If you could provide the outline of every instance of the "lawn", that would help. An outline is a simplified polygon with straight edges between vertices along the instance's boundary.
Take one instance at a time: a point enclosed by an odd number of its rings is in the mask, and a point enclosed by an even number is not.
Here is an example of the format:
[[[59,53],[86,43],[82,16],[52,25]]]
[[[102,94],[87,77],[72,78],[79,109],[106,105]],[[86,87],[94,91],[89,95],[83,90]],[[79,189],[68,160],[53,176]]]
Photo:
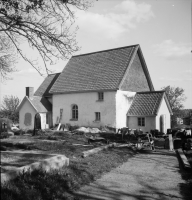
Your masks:
[[[1,140],[1,148],[5,148],[10,151],[15,150],[20,150],[35,151],[43,153],[52,154],[63,154],[68,157],[70,158],[76,156],[74,157],[80,156],[82,152],[103,145],[103,143],[98,143],[88,144],[87,139],[81,134],[73,134],[69,132],[65,132],[61,131],[59,132],[49,133],[37,136],[16,136],[6,139]]]
[[[48,153],[56,153],[63,154],[70,158],[70,165],[58,171],[54,171],[50,173],[46,173],[42,171],[35,171],[30,174],[26,173],[20,175],[13,181],[8,184],[1,185],[1,198],[5,200],[12,199],[26,200],[55,199],[79,199],[74,196],[73,192],[82,186],[90,183],[100,177],[105,173],[127,161],[130,157],[134,156],[135,152],[127,147],[121,148],[110,148],[82,159],[81,153],[86,150],[92,149],[99,146],[103,145],[103,143],[98,143],[88,144],[86,138],[81,134],[75,134],[67,133],[63,134],[60,132],[57,133],[31,137],[22,138],[22,136],[15,137],[15,141],[11,143],[11,139],[2,140],[1,144],[9,150],[14,149],[36,150]],[[112,134],[103,134],[102,137],[107,137],[112,142],[119,139]],[[23,141],[22,144],[19,142]]]

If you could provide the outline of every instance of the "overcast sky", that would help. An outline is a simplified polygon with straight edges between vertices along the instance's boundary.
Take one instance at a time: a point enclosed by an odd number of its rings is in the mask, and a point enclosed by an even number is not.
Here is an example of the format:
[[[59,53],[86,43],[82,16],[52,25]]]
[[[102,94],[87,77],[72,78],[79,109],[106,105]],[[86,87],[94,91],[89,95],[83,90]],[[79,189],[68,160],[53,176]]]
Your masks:
[[[136,44],[140,44],[155,90],[159,90],[163,87],[169,85],[184,88],[187,99],[184,104],[185,108],[192,108],[192,53],[190,53],[192,49],[191,33],[192,19],[191,15],[192,9],[192,5],[191,0],[99,0],[94,3],[94,6],[87,11],[76,11],[77,18],[76,22],[79,27],[77,34],[77,40],[80,47],[81,45],[81,50],[75,54],[81,54]],[[6,81],[6,83],[0,85],[0,93],[1,99],[6,95],[11,95],[18,96],[21,100],[25,95],[25,87],[30,86],[35,88],[35,91],[44,79],[44,78],[39,75],[29,64],[23,61],[19,61],[17,65],[18,72],[12,73],[12,80]],[[56,72],[61,72],[67,62],[61,61],[51,68]],[[26,46],[26,51],[30,51],[29,50]]]

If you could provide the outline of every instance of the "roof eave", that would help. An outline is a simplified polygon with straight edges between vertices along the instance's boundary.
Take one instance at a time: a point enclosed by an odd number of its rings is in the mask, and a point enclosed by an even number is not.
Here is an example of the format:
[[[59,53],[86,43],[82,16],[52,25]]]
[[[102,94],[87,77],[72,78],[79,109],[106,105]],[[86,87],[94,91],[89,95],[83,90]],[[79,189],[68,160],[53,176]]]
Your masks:
[[[103,92],[101,91],[106,92],[111,91],[115,91],[119,90],[119,88],[116,88],[112,89],[107,89],[93,90],[88,90],[74,91],[59,92],[52,92],[53,96],[55,94],[65,94],[80,93],[84,93],[99,92]]]
[[[167,106],[171,116],[172,114],[173,116],[172,109],[171,108],[168,100],[165,92],[164,91],[160,104],[159,102],[159,106],[156,114],[158,114],[160,107],[162,103],[163,99],[165,99],[165,102]]]
[[[164,94],[165,100],[165,101],[169,110],[171,116],[172,114],[173,116],[173,113],[169,102],[167,97],[166,93]]]
[[[138,54],[140,58],[140,60],[142,64],[142,65],[144,68],[143,69],[145,74],[147,78],[147,81],[151,91],[154,91],[155,90],[153,84],[148,70],[147,65],[144,58],[142,51],[140,47],[140,44],[138,47]]]
[[[138,115],[140,114],[136,115],[133,115],[127,114],[128,117],[156,117],[158,115],[154,114],[156,115],[147,115],[149,114],[143,115]]]
[[[38,112],[37,108],[36,108],[28,97],[27,98],[28,100],[32,106],[35,110],[37,112]]]
[[[16,112],[20,112],[19,111],[26,100],[26,95],[20,103],[16,110]]]
[[[128,64],[125,72],[123,77],[120,81],[119,86],[119,88],[121,88],[126,77],[129,71],[130,67],[131,66],[133,62],[139,47],[139,46],[138,44],[134,50],[134,52],[131,59]]]
[[[22,101],[19,105],[17,109],[16,110],[18,113],[19,111],[23,105],[26,100],[30,101],[29,102],[35,110],[37,113],[38,111],[37,110],[30,100],[27,96],[25,96]]]

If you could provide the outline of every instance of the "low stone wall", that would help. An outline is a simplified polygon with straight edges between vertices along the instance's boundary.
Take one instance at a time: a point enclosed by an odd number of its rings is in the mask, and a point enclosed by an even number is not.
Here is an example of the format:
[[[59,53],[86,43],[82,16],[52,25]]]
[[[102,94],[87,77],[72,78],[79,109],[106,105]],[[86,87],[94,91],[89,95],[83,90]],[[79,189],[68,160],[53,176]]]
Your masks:
[[[181,149],[177,149],[176,152],[180,159],[182,164],[185,169],[191,170],[191,167],[189,162],[187,158],[183,152],[183,150]]]
[[[93,154],[98,153],[100,151],[105,150],[103,149],[108,149],[110,147],[114,147],[118,144],[115,143],[110,144],[105,146],[98,147],[87,151],[85,151],[82,153],[82,157],[86,157]]]
[[[41,169],[44,171],[49,172],[52,170],[58,170],[65,166],[69,166],[69,158],[63,155],[54,155],[50,158],[44,159],[41,161],[35,162],[31,164],[20,167],[10,171],[6,173],[1,173],[1,183],[7,182],[15,178],[21,173],[28,171],[31,172],[35,170]]]

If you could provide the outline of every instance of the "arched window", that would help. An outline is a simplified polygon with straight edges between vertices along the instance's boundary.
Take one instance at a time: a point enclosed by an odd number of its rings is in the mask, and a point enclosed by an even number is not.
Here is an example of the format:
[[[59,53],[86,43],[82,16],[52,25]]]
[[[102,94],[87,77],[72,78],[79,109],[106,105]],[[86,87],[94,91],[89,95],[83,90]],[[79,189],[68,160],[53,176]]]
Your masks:
[[[78,120],[78,106],[77,105],[73,105],[72,108],[72,119]]]

